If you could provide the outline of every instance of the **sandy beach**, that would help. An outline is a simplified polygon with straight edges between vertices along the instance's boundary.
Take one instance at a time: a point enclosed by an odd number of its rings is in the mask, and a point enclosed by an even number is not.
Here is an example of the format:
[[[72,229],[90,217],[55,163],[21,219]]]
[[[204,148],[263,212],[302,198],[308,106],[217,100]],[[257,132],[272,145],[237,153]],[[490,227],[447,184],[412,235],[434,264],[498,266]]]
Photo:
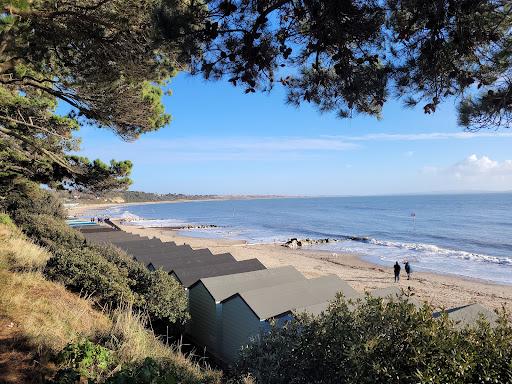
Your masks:
[[[257,258],[268,268],[288,265],[292,265],[309,278],[330,274],[338,275],[356,289],[362,291],[394,285],[392,266],[387,269],[364,261],[352,254],[334,254],[329,252],[304,249],[291,249],[278,244],[247,244],[243,241],[236,241],[220,239],[197,238],[181,236],[177,230],[157,228],[141,228],[134,226],[121,224],[120,226],[124,231],[151,237],[156,237],[164,241],[173,241],[179,244],[188,244],[194,248],[209,248],[212,252],[217,254],[229,252],[239,260]],[[419,301],[426,301],[439,308],[446,308],[460,306],[465,304],[480,303],[490,308],[499,309],[504,305],[512,312],[512,286],[493,284],[488,282],[448,275],[418,272],[413,274],[412,280],[408,280],[403,272],[399,286],[406,290],[410,289]]]

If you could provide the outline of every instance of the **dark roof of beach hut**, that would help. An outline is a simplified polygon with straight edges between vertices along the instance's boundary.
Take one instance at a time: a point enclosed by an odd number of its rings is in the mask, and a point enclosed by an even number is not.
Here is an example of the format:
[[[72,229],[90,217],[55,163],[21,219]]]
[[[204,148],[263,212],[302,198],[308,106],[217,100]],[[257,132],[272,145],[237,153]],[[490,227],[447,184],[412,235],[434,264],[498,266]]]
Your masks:
[[[241,298],[252,311],[260,320],[264,320],[282,315],[295,310],[300,311],[308,308],[315,309],[316,305],[320,305],[334,299],[337,292],[342,292],[347,299],[355,299],[361,297],[361,294],[356,291],[345,282],[335,275],[329,275],[312,279],[308,279],[285,284],[262,288],[249,291],[240,292],[224,300],[224,303],[237,297]]]
[[[202,254],[195,251],[192,255],[188,254],[164,254],[152,257],[147,264],[149,269],[156,269],[161,268],[168,272],[178,268],[184,269],[187,268],[193,268],[199,266],[209,266],[218,264],[233,263],[237,261],[231,254],[227,253],[218,255],[206,254]]]
[[[84,233],[103,233],[114,232],[118,232],[118,230],[111,227],[97,225],[94,225],[90,226],[84,226],[74,227],[77,229],[81,232]]]
[[[96,242],[103,242],[126,241],[136,241],[140,240],[149,239],[148,237],[142,237],[138,235],[135,235],[124,232],[118,231],[111,231],[113,232],[88,233],[84,233],[84,237],[89,241]]]
[[[124,245],[117,245],[121,248],[126,252],[136,258],[140,261],[148,263],[154,259],[160,257],[168,257],[181,256],[185,255],[189,257],[193,257],[196,255],[200,255],[204,253],[194,253],[194,250],[190,246],[186,245],[185,246],[169,245],[164,243],[157,246],[151,247],[132,247]]]
[[[250,290],[307,279],[301,273],[291,266],[285,266],[283,267],[273,268],[234,274],[202,278],[190,287],[191,290],[196,284],[203,284],[215,301],[220,302],[233,295],[241,291],[245,291]]]
[[[240,273],[266,269],[266,267],[257,259],[250,259],[246,260],[212,265],[204,264],[192,267],[188,266],[180,267],[174,269],[169,273],[173,276],[184,286],[188,288],[202,278]]]
[[[463,327],[467,325],[474,325],[482,316],[488,321],[492,324],[494,324],[498,318],[498,315],[493,311],[477,303],[448,309],[444,311],[438,311],[433,314],[434,319],[439,317],[445,312],[451,320],[455,322],[455,325],[459,327]]]
[[[112,242],[122,248],[137,250],[138,249],[160,249],[173,248],[177,246],[175,243],[166,243],[162,242],[158,239],[139,239],[139,241],[132,241],[130,240],[126,241],[122,239]],[[192,249],[189,246],[187,247]]]

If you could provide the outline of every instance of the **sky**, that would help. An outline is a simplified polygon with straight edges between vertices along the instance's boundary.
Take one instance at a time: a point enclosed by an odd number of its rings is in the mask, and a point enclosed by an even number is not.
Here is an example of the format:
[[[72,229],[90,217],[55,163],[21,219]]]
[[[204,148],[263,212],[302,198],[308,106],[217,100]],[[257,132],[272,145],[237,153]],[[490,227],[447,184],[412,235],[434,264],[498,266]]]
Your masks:
[[[244,94],[243,90],[223,81],[211,82],[182,73],[171,81],[172,95],[163,97],[166,111],[172,115],[172,122],[160,131],[146,134],[133,143],[125,142],[108,130],[84,126],[78,134],[82,139],[82,154],[90,158],[132,160],[134,164],[131,190],[162,193],[209,194],[272,194],[301,196],[324,195],[369,195],[474,191],[512,191],[512,131],[484,131],[474,134],[465,133],[458,125],[455,101],[443,103],[433,115],[425,115],[421,108],[404,109],[400,102],[390,102],[384,108],[381,120],[365,116],[356,116],[350,119],[338,119],[335,114],[322,114],[309,104],[298,108],[286,104],[284,91],[279,85],[269,94]]]

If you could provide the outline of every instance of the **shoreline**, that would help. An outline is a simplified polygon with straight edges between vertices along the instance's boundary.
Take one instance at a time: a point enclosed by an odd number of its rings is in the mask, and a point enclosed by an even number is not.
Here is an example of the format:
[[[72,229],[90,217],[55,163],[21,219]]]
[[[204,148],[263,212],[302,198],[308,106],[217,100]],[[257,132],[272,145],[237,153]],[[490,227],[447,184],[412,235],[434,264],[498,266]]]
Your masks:
[[[154,201],[132,202],[128,202],[116,203],[112,202],[94,203],[83,203],[79,202],[75,203],[64,203],[67,204],[79,204],[76,206],[66,206],[64,207],[69,216],[77,216],[84,215],[87,211],[113,208],[127,206],[146,205],[163,204],[180,203],[201,202],[224,201],[233,201],[256,200],[278,199],[299,198],[306,198],[308,197],[294,196],[281,196],[277,195],[253,196],[249,195],[245,196],[223,196],[218,198],[200,199],[182,199],[170,200]]]
[[[360,292],[377,288],[382,288],[394,285],[392,266],[385,267],[363,259],[364,256],[351,253],[336,253],[329,251],[312,249],[305,247],[294,249],[284,247],[279,243],[264,243],[249,244],[244,240],[188,236],[178,233],[182,230],[157,227],[139,227],[131,225],[120,224],[118,220],[113,220],[125,231],[145,236],[158,238],[164,241],[173,241],[179,244],[187,244],[194,248],[208,248],[215,254],[230,252],[238,260],[257,258],[268,268],[289,265],[293,266],[309,278],[335,273]],[[481,279],[451,274],[445,274],[434,272],[414,272],[411,280],[406,280],[406,275],[403,270],[399,284],[402,289],[412,292],[419,301],[426,301],[438,308],[449,308],[468,304],[479,303],[492,309],[499,309],[505,305],[512,314],[512,285],[507,285]],[[166,203],[164,202],[148,202],[144,203],[117,203],[89,204],[77,207],[69,207],[68,212],[79,216],[90,210],[99,210],[111,207]],[[171,202],[185,202],[188,200],[176,200]]]
[[[307,249],[294,249],[283,247],[281,243],[269,244],[249,244],[243,240],[236,240],[212,238],[190,237],[182,235],[179,230],[160,228],[139,227],[123,224],[115,223],[128,232],[145,236],[158,238],[163,241],[173,241],[177,244],[187,244],[194,248],[208,248],[215,254],[229,252],[238,260],[257,258],[268,268],[290,265],[296,268],[307,277],[311,278],[329,274],[335,274],[339,276],[355,289],[361,292],[373,289],[387,287],[395,285],[393,276],[392,265],[387,268],[364,260],[358,255],[347,253],[335,253],[327,251]],[[414,294],[415,298],[420,301],[426,301],[438,308],[449,308],[468,304],[479,303],[492,309],[501,309],[503,305],[512,312],[512,286],[463,276],[443,274],[431,272],[414,272],[411,280],[407,280],[405,272],[401,274],[399,287]]]

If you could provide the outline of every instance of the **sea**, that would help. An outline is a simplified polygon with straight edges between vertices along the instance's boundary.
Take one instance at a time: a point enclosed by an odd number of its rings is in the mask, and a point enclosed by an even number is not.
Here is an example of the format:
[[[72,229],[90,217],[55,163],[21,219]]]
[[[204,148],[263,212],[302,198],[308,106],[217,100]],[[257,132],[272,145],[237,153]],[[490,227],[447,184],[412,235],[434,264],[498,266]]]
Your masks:
[[[391,268],[395,262],[409,260],[414,271],[428,271],[446,274],[453,274],[505,284],[512,284],[512,193],[487,193],[482,194],[416,195],[392,196],[295,198],[201,201],[122,206],[88,214],[130,219],[132,225],[151,227],[212,226],[207,228],[181,230],[181,234],[185,236],[244,240],[250,243],[265,243],[284,242],[292,238],[307,239],[329,239],[337,241],[307,247],[316,250],[324,250],[334,253],[353,253],[370,262]]]

